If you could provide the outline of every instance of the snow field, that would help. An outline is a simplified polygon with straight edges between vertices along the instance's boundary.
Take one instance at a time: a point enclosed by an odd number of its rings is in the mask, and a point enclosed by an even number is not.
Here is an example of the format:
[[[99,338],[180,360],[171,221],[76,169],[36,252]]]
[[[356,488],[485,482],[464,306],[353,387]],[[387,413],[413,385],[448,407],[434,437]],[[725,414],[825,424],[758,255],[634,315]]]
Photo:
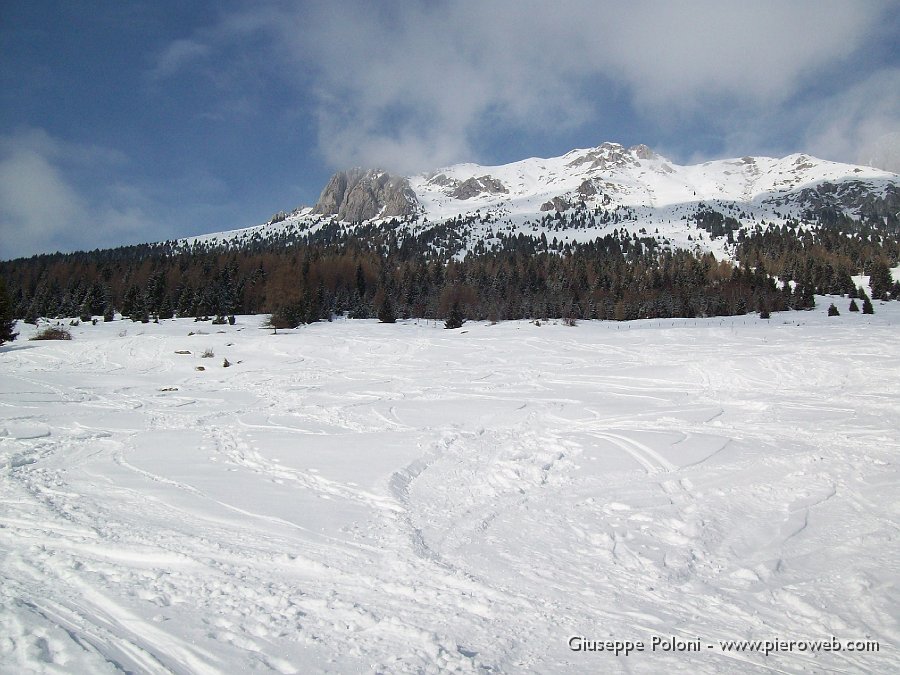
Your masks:
[[[20,326],[21,338],[0,352],[0,672],[285,673],[334,672],[895,672],[898,667],[898,448],[900,444],[900,306],[877,302],[874,317],[847,313],[844,298],[819,298],[816,311],[753,317],[581,324],[469,323],[456,332],[430,322],[336,321],[273,334],[258,327],[263,317],[239,317],[235,327],[176,320],[147,325],[121,321],[74,327],[72,342],[28,342],[33,326]],[[875,639],[879,653],[646,653],[623,656],[571,652],[566,643],[573,634],[596,640],[703,639]],[[825,316],[833,300],[843,315]]]

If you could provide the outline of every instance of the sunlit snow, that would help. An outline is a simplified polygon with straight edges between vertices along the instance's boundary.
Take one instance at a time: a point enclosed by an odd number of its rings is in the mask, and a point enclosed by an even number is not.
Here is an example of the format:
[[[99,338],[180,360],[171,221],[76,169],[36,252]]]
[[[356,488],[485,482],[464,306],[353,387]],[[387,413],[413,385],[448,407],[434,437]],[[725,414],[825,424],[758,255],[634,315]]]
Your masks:
[[[0,349],[0,665],[2,673],[631,672],[897,672],[900,631],[897,621],[900,413],[900,303],[876,303],[874,317],[847,312],[848,299],[820,297],[812,312],[708,319],[537,325],[528,322],[472,323],[452,332],[433,322],[334,321],[271,334],[255,316],[222,327],[180,319],[150,325],[120,321],[73,327],[71,342],[30,342],[35,327],[20,324],[21,338]],[[725,639],[826,639],[878,641],[880,652],[725,653],[716,645]],[[672,636],[703,641],[703,652],[581,653],[569,649],[569,638],[641,640]],[[842,316],[825,316],[833,300]]]

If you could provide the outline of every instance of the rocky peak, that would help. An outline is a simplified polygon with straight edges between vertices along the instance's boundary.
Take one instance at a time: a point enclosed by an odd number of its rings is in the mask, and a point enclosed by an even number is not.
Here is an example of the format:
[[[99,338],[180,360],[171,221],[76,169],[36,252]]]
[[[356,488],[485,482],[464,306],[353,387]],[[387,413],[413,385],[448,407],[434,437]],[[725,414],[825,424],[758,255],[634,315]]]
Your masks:
[[[322,192],[312,213],[327,215],[336,215],[341,221],[358,222],[380,217],[385,218],[408,216],[414,214],[419,203],[406,178],[392,175],[382,170],[368,170],[360,168],[356,168],[335,173]]]
[[[589,163],[588,170],[607,170],[629,166],[640,166],[639,160],[646,160],[659,159],[659,155],[643,143],[627,148],[617,143],[605,142],[599,146],[583,152],[570,161],[567,166],[571,168],[578,168]]]
[[[639,159],[650,160],[658,157],[649,147],[643,144],[639,144],[629,148],[629,152],[634,155]]]
[[[507,194],[508,190],[502,182],[490,176],[487,175],[479,177],[473,177],[466,180],[459,184],[449,195],[454,198],[462,200],[466,200],[484,193],[491,194]]]

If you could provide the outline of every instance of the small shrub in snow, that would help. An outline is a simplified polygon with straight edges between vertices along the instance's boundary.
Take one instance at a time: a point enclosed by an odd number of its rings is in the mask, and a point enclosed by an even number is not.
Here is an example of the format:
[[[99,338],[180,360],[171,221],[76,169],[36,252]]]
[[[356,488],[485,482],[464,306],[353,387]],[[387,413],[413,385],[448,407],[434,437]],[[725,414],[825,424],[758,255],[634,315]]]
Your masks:
[[[59,326],[49,326],[36,334],[29,339],[34,340],[72,340],[71,333],[66,328]]]
[[[829,306],[828,311],[828,316],[839,316],[840,314],[838,309],[833,303]]]
[[[273,329],[277,334],[277,329],[292,329],[298,327],[301,322],[298,308],[294,306],[288,306],[286,305],[279,308],[274,311],[263,325],[263,327]]]
[[[225,368],[229,367],[232,365],[228,360],[227,358],[224,358],[223,365]]]
[[[859,308],[855,300],[856,299],[852,299],[850,304],[849,307],[849,311],[852,312],[859,312]]]
[[[211,348],[207,348],[202,354],[201,357],[204,358],[211,358],[215,356],[214,352]]]

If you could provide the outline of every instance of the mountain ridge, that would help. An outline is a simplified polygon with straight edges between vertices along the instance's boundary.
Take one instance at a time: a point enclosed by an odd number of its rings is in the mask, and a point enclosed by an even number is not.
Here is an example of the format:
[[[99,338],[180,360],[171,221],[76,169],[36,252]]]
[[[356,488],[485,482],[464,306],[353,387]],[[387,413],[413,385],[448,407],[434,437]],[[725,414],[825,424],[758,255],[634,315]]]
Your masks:
[[[457,304],[467,317],[494,321],[517,318],[615,319],[721,316],[813,308],[816,294],[867,298],[856,277],[869,274],[873,300],[900,298],[900,288],[888,271],[900,261],[900,180],[896,174],[794,154],[781,159],[746,157],[680,166],[644,146],[603,145],[548,159],[533,158],[495,168],[466,163],[410,177],[393,176],[384,170],[359,169],[336,173],[315,206],[279,213],[263,225],[191,239],[0,263],[0,272],[9,278],[16,315],[31,319],[117,313],[140,322],[177,315],[222,321],[236,313],[272,312],[274,324],[285,328],[341,316],[358,319],[408,317],[449,318]]]
[[[380,169],[357,168],[334,173],[315,205],[282,212],[265,224],[181,240],[186,245],[196,242],[238,246],[257,238],[313,235],[324,228],[399,227],[407,237],[418,237],[442,227],[444,240],[435,242],[435,249],[461,256],[500,233],[538,237],[560,230],[559,217],[565,215],[565,238],[573,242],[587,242],[613,229],[655,234],[662,244],[675,248],[709,251],[721,258],[732,258],[725,236],[704,236],[700,219],[710,210],[732,219],[732,230],[800,222],[814,225],[821,219],[845,218],[900,230],[900,175],[878,169],[820,159],[806,153],[794,153],[781,158],[748,155],[681,166],[642,144],[629,147],[607,141],[596,147],[575,149],[555,158],[533,157],[502,165],[457,164],[409,176],[399,176]],[[445,230],[456,230],[450,238]]]

